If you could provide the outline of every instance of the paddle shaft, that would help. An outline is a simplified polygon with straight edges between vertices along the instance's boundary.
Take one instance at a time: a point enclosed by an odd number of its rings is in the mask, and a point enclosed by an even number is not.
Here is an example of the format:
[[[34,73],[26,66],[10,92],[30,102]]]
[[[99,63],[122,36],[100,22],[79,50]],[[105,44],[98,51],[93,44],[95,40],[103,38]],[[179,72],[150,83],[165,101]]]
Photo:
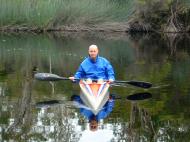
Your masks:
[[[70,79],[66,77],[62,77],[55,74],[47,73],[36,73],[34,77],[36,79],[42,81],[53,81],[66,80],[70,80]],[[145,88],[149,88],[153,85],[151,83],[139,81],[132,81],[134,80],[130,81],[123,81],[115,80],[114,83],[121,83],[128,84],[138,87]],[[76,78],[73,80],[78,81],[82,79],[78,79]],[[98,81],[96,80],[91,80],[94,81]],[[107,81],[109,80],[105,80],[103,81]]]

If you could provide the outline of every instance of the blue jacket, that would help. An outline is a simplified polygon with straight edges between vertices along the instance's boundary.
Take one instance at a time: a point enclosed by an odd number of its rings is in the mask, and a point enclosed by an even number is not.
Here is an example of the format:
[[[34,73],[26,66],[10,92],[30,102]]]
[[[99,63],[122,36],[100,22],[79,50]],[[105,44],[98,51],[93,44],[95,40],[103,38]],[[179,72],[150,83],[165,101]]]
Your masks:
[[[101,110],[99,112],[97,115],[94,115],[94,114],[91,110],[84,107],[79,107],[80,109],[80,113],[86,117],[89,121],[95,118],[98,122],[100,119],[104,119],[105,118],[110,114],[113,109],[115,102],[114,97],[112,97],[112,98],[108,100]],[[79,102],[79,106],[81,103],[81,106],[84,106],[84,104],[80,97],[80,96],[75,95],[73,98],[73,101],[77,102],[78,104]]]
[[[115,80],[114,73],[112,66],[108,60],[102,57],[97,56],[96,61],[94,61],[89,57],[84,60],[81,64],[76,73],[74,76],[75,78],[80,79],[82,78],[87,79],[87,78],[94,79],[99,79],[108,80],[110,79]]]

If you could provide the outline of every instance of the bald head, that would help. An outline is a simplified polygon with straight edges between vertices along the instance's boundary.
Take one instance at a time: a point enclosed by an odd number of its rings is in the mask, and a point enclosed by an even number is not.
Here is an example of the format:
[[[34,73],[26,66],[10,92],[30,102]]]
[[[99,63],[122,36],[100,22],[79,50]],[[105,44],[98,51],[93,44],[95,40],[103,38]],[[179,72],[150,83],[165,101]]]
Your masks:
[[[90,45],[89,47],[89,51],[91,49],[97,49],[98,51],[98,49],[97,45]]]
[[[98,130],[98,121],[94,119],[92,120],[90,120],[90,130],[93,132]]]
[[[99,50],[98,52],[98,48],[97,45],[90,45],[89,48],[89,55],[91,59],[96,60],[96,58],[98,54]]]

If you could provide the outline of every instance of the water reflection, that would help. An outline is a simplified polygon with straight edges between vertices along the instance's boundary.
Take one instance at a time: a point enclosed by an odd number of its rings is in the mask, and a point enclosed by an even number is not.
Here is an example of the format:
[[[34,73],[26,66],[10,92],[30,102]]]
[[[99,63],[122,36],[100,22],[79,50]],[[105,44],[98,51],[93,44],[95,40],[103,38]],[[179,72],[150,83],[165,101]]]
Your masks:
[[[71,98],[74,103],[76,107],[80,109],[80,113],[86,117],[88,119],[89,123],[89,127],[91,131],[97,131],[98,129],[98,122],[102,119],[106,118],[112,111],[114,106],[114,100],[115,102],[114,96],[110,94],[109,97],[108,101],[106,102],[102,108],[101,107],[97,114],[94,114],[94,112],[89,107],[85,105],[85,102],[83,102],[79,95],[73,95]]]
[[[36,104],[36,108],[47,108],[51,107],[55,105],[61,104],[63,102],[59,100],[48,100],[50,101],[46,101],[38,102]]]
[[[123,35],[125,36],[91,34],[90,36],[84,35],[81,36],[77,35],[44,35],[22,34],[14,35],[6,34],[1,34],[0,37],[0,141],[72,141],[86,140],[87,136],[92,136],[97,134],[102,141],[107,135],[113,141],[141,140],[144,141],[189,141],[190,137],[190,128],[189,121],[190,112],[189,108],[190,100],[190,56],[189,43],[190,45],[189,35]],[[89,130],[89,121],[80,114],[79,110],[70,105],[70,98],[73,93],[77,94],[80,90],[79,86],[70,82],[63,81],[55,82],[40,82],[32,79],[33,71],[46,72],[50,72],[66,77],[72,75],[76,70],[79,64],[86,55],[87,47],[93,43],[97,43],[101,51],[101,55],[109,59],[113,64],[116,74],[116,79],[121,80],[141,80],[150,82],[155,86],[162,86],[168,84],[164,87],[157,87],[146,90],[130,86],[111,86],[109,91],[115,94],[120,94],[121,98],[125,98],[131,94],[137,94],[137,92],[150,92],[152,95],[151,99],[135,102],[123,99],[116,99],[114,107],[111,113],[104,120],[99,122],[99,129],[94,133]],[[37,103],[50,100],[61,100],[62,102],[51,106],[35,108]]]
[[[130,117],[129,122],[126,128],[126,126],[125,126],[121,133],[122,134],[123,132],[123,136],[121,138],[122,140],[131,141],[147,141],[147,142],[151,141],[155,141],[156,139],[156,131],[154,127],[152,117],[150,113],[147,108],[142,107],[140,106],[138,101],[131,101],[130,104],[131,104],[130,109],[131,107],[130,113]],[[141,95],[144,93],[140,93]],[[147,94],[146,92],[145,94]]]
[[[152,97],[152,94],[148,92],[144,92],[142,93],[136,93],[132,95],[129,95],[127,98],[127,100],[136,101],[140,100],[144,100],[148,99]]]
[[[131,105],[130,118],[130,122],[125,125],[121,127],[120,128],[121,122],[117,124],[120,130],[126,127],[127,130],[123,129],[125,130],[120,131],[119,135],[117,134],[113,134],[115,133],[114,128],[110,123],[106,124],[103,120],[107,117],[109,117],[109,115],[113,110],[114,105],[115,101],[115,95],[110,95],[109,99],[102,109],[97,115],[94,115],[92,111],[83,103],[79,95],[73,95],[72,94],[71,99],[73,102],[73,104],[68,104],[68,101],[54,100],[39,102],[35,105],[40,108],[41,108],[41,113],[44,113],[44,109],[46,109],[50,107],[54,107],[55,105],[66,104],[76,108],[79,109],[79,118],[82,118],[82,120],[77,119],[74,123],[79,123],[76,121],[85,121],[82,123],[85,123],[86,127],[81,133],[80,131],[80,136],[78,140],[81,142],[90,140],[91,138],[91,141],[118,141],[122,140],[133,141],[143,140],[140,136],[138,131],[135,130],[138,129],[145,129],[145,131],[153,133],[154,131],[152,120],[150,115],[146,109],[142,108],[138,105],[138,101],[134,102],[134,97],[132,102],[128,101],[126,102]],[[140,95],[139,99],[144,97],[143,101],[149,98],[143,96],[151,96],[151,94],[146,92],[141,92],[143,93],[136,93],[129,96],[135,96]],[[116,101],[123,98],[117,98],[116,96]],[[149,140],[151,140],[150,137]],[[140,122],[140,127],[139,125]],[[76,131],[76,126],[75,129]]]
[[[16,104],[10,104],[12,109],[14,109],[10,115],[9,117],[10,117],[8,124],[4,129],[4,137],[10,139],[8,140],[13,140],[20,135],[22,135],[29,132],[30,128],[32,127],[32,123],[31,123],[33,119],[32,110],[32,84],[31,74],[28,72],[26,72],[26,78],[27,79],[23,80],[22,88],[23,88],[19,98],[18,99],[15,103]]]

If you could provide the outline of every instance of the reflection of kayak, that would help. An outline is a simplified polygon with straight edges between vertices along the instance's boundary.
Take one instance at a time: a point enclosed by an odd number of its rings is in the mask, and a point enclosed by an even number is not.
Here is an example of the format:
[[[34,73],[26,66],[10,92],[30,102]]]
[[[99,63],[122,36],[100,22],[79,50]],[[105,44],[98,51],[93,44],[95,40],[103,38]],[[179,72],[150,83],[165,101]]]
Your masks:
[[[109,94],[108,90],[110,85],[106,82],[98,83],[94,83],[96,82],[90,83],[90,84],[83,80],[82,79],[79,83],[80,87],[82,92],[80,96],[82,100],[85,104],[86,105],[90,108],[95,115],[98,113],[105,104],[109,98]]]

